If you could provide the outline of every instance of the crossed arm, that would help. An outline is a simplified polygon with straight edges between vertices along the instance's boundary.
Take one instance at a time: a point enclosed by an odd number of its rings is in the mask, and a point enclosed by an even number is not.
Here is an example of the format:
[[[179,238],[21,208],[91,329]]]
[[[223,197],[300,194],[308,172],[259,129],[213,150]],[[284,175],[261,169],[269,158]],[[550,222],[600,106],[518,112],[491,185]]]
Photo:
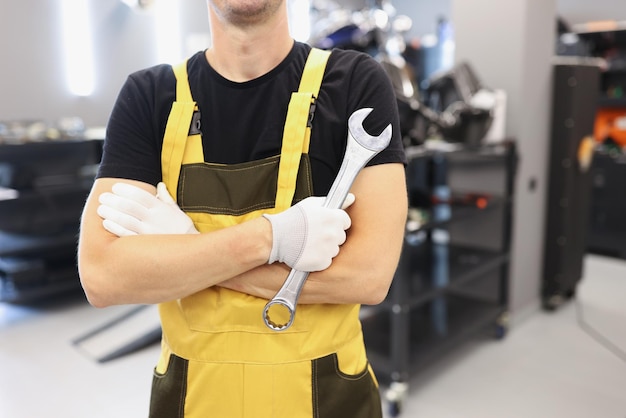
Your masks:
[[[106,231],[97,212],[99,194],[110,191],[113,184],[121,181],[130,183],[155,194],[155,187],[146,183],[110,178],[103,178],[96,181],[88,198],[82,218],[78,252],[78,264],[82,284],[89,301],[97,307],[131,303],[157,303],[184,297],[209,287],[217,285],[267,299],[271,298],[282,285],[289,271],[287,266],[279,263],[267,264],[272,245],[272,234],[270,222],[261,217],[232,227],[208,233],[184,235],[139,235],[120,238]],[[386,295],[398,262],[406,218],[407,202],[404,169],[401,164],[385,164],[363,168],[351,190],[357,201],[347,210],[353,222],[346,241],[328,269],[310,274],[300,298],[299,303],[351,303],[376,304],[383,300]]]

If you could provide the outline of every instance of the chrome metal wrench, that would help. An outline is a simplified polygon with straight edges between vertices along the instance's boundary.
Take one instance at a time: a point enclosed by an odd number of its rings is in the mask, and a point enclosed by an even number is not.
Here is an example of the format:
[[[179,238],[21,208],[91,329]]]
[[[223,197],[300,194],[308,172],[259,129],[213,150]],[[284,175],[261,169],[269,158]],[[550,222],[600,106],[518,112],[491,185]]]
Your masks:
[[[392,127],[390,123],[379,136],[370,136],[363,127],[363,122],[373,109],[369,108],[363,108],[353,112],[348,121],[348,132],[346,152],[337,176],[322,206],[329,208],[341,208],[346,197],[356,177],[362,168],[377,154],[387,147],[391,139]],[[277,331],[282,331],[290,327],[294,321],[297,302],[303,286],[310,273],[292,269],[282,287],[277,293],[266,305],[263,312],[263,318],[266,325],[271,329]],[[270,308],[273,312],[270,319]]]

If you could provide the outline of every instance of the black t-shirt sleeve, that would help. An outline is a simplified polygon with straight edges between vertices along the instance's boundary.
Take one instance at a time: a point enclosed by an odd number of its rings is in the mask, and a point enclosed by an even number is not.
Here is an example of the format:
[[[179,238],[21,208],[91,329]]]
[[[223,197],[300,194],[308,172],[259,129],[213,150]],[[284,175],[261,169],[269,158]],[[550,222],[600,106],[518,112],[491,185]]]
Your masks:
[[[159,66],[131,74],[122,87],[113,108],[107,127],[102,159],[97,178],[105,177],[122,178],[141,181],[155,185],[161,180],[160,152],[163,134],[159,118],[163,112],[169,112],[169,109],[163,109],[158,103],[168,103],[159,97],[160,92],[171,91],[175,88],[175,80],[170,66]]]
[[[363,108],[373,108],[362,124],[366,132],[373,136],[378,135],[390,124],[392,125],[392,138],[388,147],[378,154],[369,162],[368,166],[389,163],[407,164],[400,133],[397,101],[389,78],[378,61],[365,53],[349,50],[333,50],[327,65],[320,92],[313,122],[311,145],[309,155],[311,159],[314,191],[316,195],[323,196],[327,194],[338,172],[345,153],[348,121],[353,112]]]
[[[366,132],[372,135],[379,135],[390,123],[392,126],[392,138],[389,146],[370,161],[368,166],[386,163],[399,163],[406,164],[406,156],[402,142],[396,98],[390,81],[382,66],[375,59],[362,54],[359,61],[354,68],[354,74],[351,78],[350,91],[359,93],[350,95],[348,107],[357,109],[370,106],[373,110],[363,123]]]

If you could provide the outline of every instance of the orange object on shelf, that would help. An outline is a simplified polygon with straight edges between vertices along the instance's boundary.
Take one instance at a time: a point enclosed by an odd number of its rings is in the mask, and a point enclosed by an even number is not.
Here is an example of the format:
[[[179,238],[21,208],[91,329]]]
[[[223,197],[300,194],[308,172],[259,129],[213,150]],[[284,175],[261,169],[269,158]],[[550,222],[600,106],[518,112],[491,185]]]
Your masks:
[[[626,108],[600,108],[597,112],[595,121],[594,132],[595,141],[603,142],[608,138],[610,138],[620,146],[626,147]]]

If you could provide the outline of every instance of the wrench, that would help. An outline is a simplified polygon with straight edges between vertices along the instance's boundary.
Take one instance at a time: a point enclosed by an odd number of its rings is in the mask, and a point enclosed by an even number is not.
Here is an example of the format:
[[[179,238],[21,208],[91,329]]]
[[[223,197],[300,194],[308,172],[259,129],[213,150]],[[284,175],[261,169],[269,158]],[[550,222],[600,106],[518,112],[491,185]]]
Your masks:
[[[369,108],[363,108],[353,112],[348,121],[348,133],[346,151],[338,174],[323,204],[326,208],[341,208],[346,197],[356,177],[362,168],[377,154],[387,147],[391,139],[392,127],[390,123],[379,136],[370,136],[363,127],[363,121],[373,109]],[[303,286],[310,273],[292,269],[280,290],[266,305],[263,312],[263,318],[266,325],[271,329],[277,331],[283,331],[291,326],[294,319],[297,302]],[[271,307],[274,314],[274,320],[270,319],[270,311]]]

